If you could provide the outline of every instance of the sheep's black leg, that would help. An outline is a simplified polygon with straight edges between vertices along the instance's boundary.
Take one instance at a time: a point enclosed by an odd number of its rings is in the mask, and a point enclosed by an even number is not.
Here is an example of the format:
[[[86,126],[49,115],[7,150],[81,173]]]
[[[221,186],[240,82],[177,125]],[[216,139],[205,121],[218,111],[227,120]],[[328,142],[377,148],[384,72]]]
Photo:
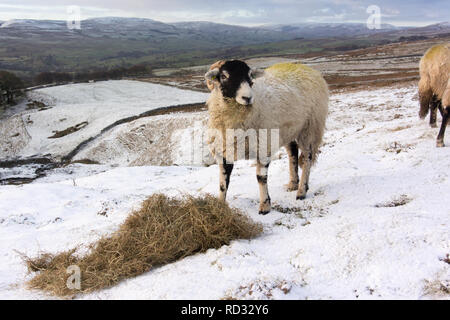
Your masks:
[[[227,163],[225,159],[223,159],[223,163],[219,163],[220,176],[219,177],[220,186],[219,197],[220,200],[225,201],[228,188],[230,182],[230,178],[233,168],[234,165],[232,164]]]
[[[269,161],[267,164],[261,164],[258,160],[257,164],[257,168],[256,171],[260,194],[260,201],[259,214],[263,214],[264,215],[270,212],[271,208],[271,200],[268,191],[267,182],[268,170],[270,163]]]
[[[431,127],[436,128],[437,126],[436,121],[437,113],[437,109],[440,102],[438,101],[436,96],[434,95],[430,104],[430,121],[429,123]]]
[[[297,142],[294,141],[290,143],[285,147],[287,151],[289,158],[289,170],[290,178],[289,182],[286,186],[287,191],[293,191],[298,189],[299,178],[298,173],[298,146]]]
[[[312,163],[312,154],[311,149],[306,151],[302,150],[301,158],[300,161],[302,168],[302,174],[296,198],[298,200],[302,200],[306,198],[306,194],[309,188],[309,181],[310,171]]]
[[[442,118],[444,115],[444,110],[442,106],[442,103],[439,99],[438,104],[438,108],[440,112]]]
[[[443,118],[441,126],[437,139],[437,147],[444,147],[444,139],[445,131],[447,126],[450,110],[450,106],[447,106],[443,111]]]

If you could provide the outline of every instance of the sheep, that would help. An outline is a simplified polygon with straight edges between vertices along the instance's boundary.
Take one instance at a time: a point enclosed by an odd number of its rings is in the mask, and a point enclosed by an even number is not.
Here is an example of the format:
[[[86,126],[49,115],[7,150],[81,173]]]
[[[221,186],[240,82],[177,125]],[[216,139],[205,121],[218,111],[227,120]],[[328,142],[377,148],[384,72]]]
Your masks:
[[[289,182],[286,187],[288,191],[297,190],[296,200],[304,200],[309,187],[310,170],[317,158],[325,127],[325,123],[328,112],[329,93],[327,84],[319,72],[301,64],[280,63],[259,72],[252,71],[245,62],[237,60],[218,62],[205,74],[205,78],[210,87],[211,93],[206,103],[208,108],[209,149],[219,166],[219,198],[225,201],[234,162],[239,159],[256,159],[256,172],[260,195],[259,214],[270,213],[271,203],[267,185],[267,176],[271,157],[282,145],[286,148],[289,159]],[[245,145],[245,153],[236,152],[240,144]],[[270,130],[268,137],[272,143],[268,146],[264,134]],[[302,167],[301,179],[299,184],[298,165]],[[250,132],[257,132],[256,139],[252,139]],[[233,135],[230,143],[229,132]],[[299,158],[298,149],[302,152]],[[245,133],[239,135],[236,131]]]
[[[442,124],[437,139],[437,147],[444,147],[444,137],[450,111],[450,43],[438,45],[432,47],[425,53],[420,62],[420,71],[419,92],[420,108],[419,115],[421,119],[425,118],[430,109],[430,125],[437,128],[436,121],[436,110],[439,109],[442,117]]]

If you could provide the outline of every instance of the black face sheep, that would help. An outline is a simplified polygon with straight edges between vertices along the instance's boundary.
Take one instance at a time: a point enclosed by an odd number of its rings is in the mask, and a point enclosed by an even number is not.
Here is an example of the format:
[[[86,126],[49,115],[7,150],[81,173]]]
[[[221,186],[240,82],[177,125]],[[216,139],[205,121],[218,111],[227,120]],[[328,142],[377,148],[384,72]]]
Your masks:
[[[437,128],[436,121],[436,110],[439,109],[442,117],[442,124],[437,139],[437,147],[444,147],[444,137],[450,111],[450,43],[441,45],[437,45],[429,49],[422,58],[420,62],[420,74],[419,89],[420,109],[419,116],[423,119],[427,115],[429,110],[431,111],[430,120],[430,125]]]
[[[241,159],[256,159],[256,171],[260,194],[259,214],[267,214],[271,208],[271,201],[268,193],[267,178],[271,157],[281,146],[285,147],[289,156],[289,165],[290,179],[287,189],[291,191],[297,190],[297,199],[304,199],[308,190],[310,169],[317,157],[324,131],[328,108],[329,93],[327,84],[319,72],[301,64],[283,63],[277,64],[267,69],[257,77],[247,64],[238,60],[217,62],[205,75],[211,94],[207,102],[209,117],[209,144],[211,153],[218,163],[220,171],[220,198],[225,200],[234,161]],[[302,170],[302,176],[299,184],[298,167],[300,163]],[[303,152],[299,158],[298,149]]]

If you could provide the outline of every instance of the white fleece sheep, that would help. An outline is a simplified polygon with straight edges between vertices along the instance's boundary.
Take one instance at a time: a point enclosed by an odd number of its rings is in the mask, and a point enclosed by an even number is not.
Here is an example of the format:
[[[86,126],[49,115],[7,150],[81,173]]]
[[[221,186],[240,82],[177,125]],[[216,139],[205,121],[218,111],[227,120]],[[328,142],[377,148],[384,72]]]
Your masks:
[[[243,158],[236,154],[236,145],[245,141],[242,137],[237,139],[232,152],[227,153],[226,136],[226,129],[254,130],[260,134],[261,129],[273,130],[279,130],[279,146],[285,146],[289,156],[290,180],[287,187],[289,191],[298,189],[297,199],[304,199],[307,193],[310,168],[316,159],[323,136],[328,109],[329,92],[327,84],[319,72],[306,66],[299,64],[285,63],[277,64],[265,70],[262,76],[250,81],[253,86],[250,90],[244,79],[236,94],[243,93],[252,96],[243,98],[254,102],[246,106],[238,103],[235,98],[224,97],[226,82],[234,81],[233,76],[227,69],[227,61],[219,67],[209,71],[205,76],[211,85],[212,92],[207,102],[209,114],[209,120],[208,125],[211,130],[210,139],[210,150],[220,166],[220,198],[225,200],[232,168],[232,161]],[[264,215],[270,211],[270,199],[267,188],[267,175],[270,159],[259,156],[257,151],[260,146],[260,138],[255,147],[246,145],[246,157],[257,160],[257,175],[260,191],[260,205],[259,212]],[[299,160],[302,167],[302,175],[299,187],[298,169]],[[225,155],[234,153],[233,160]],[[298,156],[298,147],[302,152],[300,160]],[[275,151],[269,147],[269,151],[272,155]]]

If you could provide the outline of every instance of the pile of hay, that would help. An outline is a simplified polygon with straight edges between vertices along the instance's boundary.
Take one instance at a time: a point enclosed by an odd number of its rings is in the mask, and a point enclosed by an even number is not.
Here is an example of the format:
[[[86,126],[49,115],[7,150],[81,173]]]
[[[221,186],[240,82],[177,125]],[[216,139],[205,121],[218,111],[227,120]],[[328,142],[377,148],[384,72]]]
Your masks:
[[[210,195],[199,197],[185,196],[181,199],[170,198],[162,194],[155,194],[144,201],[141,208],[130,215],[117,231],[108,237],[104,237],[90,246],[90,253],[82,257],[77,256],[74,249],[54,255],[45,253],[33,259],[25,258],[29,271],[38,272],[28,283],[29,288],[42,290],[60,296],[64,296],[88,292],[112,286],[124,279],[134,277],[149,271],[153,267],[160,266],[193,254],[203,252],[211,248],[218,248],[229,243],[235,239],[250,239],[261,233],[262,229],[261,225],[254,223],[237,209],[231,208],[225,203]],[[81,289],[69,289],[66,284],[68,277],[67,268],[72,265],[77,265],[81,271]]]

